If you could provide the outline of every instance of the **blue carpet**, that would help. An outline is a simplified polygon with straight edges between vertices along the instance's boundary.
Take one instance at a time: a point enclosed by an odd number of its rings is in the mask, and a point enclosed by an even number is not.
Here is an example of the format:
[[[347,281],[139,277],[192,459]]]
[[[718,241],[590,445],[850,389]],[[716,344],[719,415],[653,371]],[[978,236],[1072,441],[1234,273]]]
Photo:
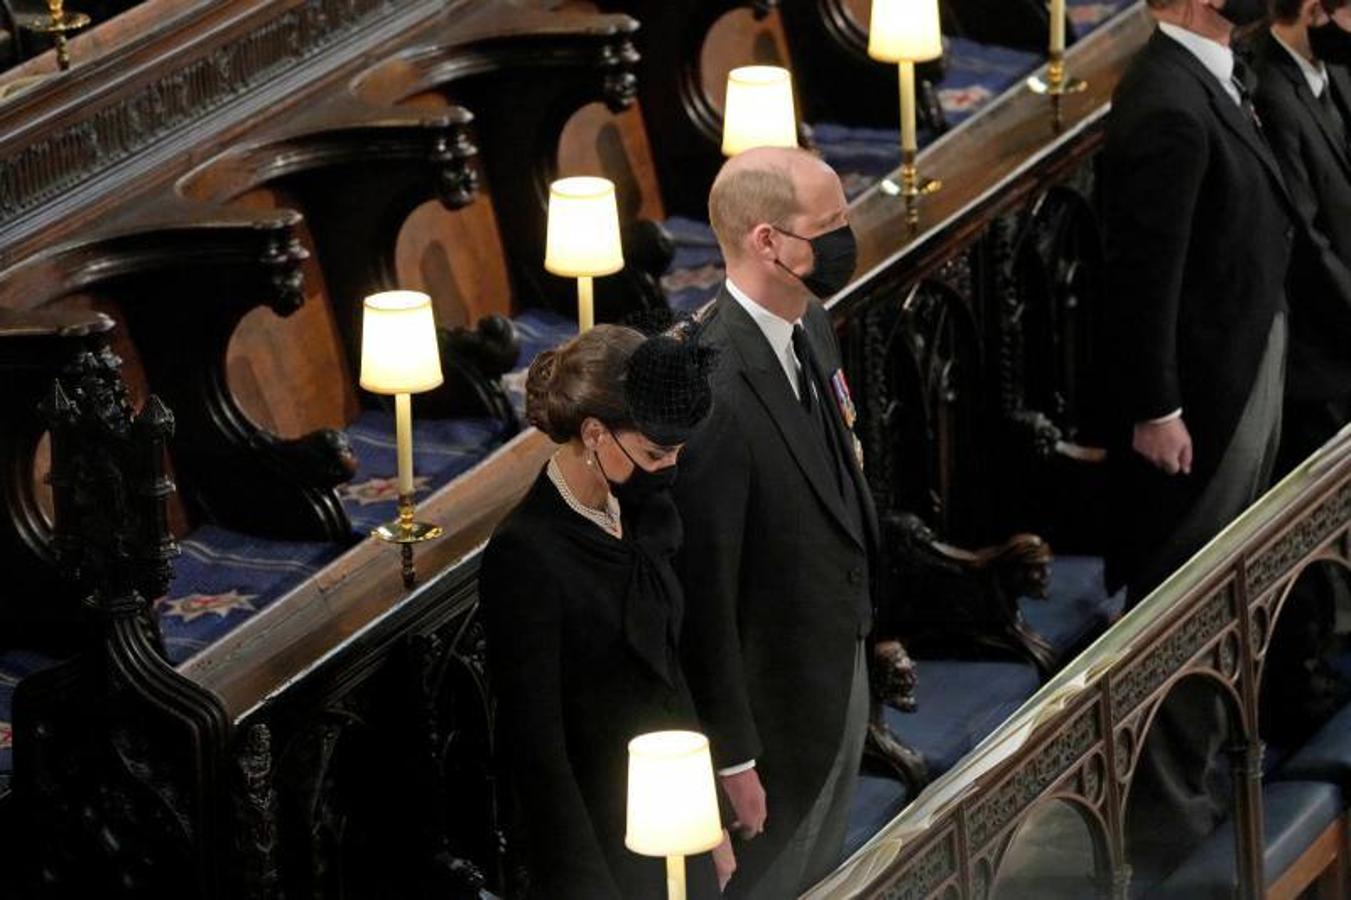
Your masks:
[[[357,537],[364,537],[375,527],[396,517],[397,485],[397,453],[392,413],[379,410],[365,410],[346,430],[358,461],[357,472],[351,481],[338,488]],[[415,413],[413,425],[414,489],[419,500],[424,499],[487,456],[502,443],[506,435],[503,425],[489,419],[456,419],[450,420],[418,419]]]
[[[909,798],[903,784],[894,778],[871,774],[865,771],[860,777],[854,799],[845,840],[844,857],[848,857],[877,833],[898,814],[908,802]]]
[[[10,649],[0,652],[0,794],[7,790],[12,766],[12,705],[14,690],[21,679],[53,664],[54,660],[36,652]]]
[[[276,600],[291,587],[316,572],[344,549],[340,544],[321,542],[296,542],[258,538],[206,524],[179,541],[182,554],[175,564],[175,574],[167,595],[156,602],[156,610],[169,659],[176,664],[199,652]]]
[[[1103,631],[1121,614],[1124,606],[1124,591],[1108,597],[1103,580],[1103,560],[1096,557],[1065,556],[1056,558],[1052,564],[1050,585],[1047,598],[1043,600],[1025,598],[1018,602],[1025,621],[1049,642],[1062,659],[1081,648]]]

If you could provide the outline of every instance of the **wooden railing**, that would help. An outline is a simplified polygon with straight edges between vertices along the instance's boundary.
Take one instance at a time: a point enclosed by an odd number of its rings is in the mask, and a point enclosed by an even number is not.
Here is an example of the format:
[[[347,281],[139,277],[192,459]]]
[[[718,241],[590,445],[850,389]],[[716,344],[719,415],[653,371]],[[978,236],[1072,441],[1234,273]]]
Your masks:
[[[806,896],[815,900],[855,897],[989,897],[1020,827],[1057,799],[1080,809],[1096,844],[1104,851],[1098,873],[1103,895],[1127,898],[1131,871],[1124,833],[1133,775],[1153,717],[1173,687],[1183,678],[1197,675],[1216,686],[1230,716],[1240,897],[1262,897],[1261,744],[1257,702],[1268,648],[1294,584],[1309,567],[1325,561],[1351,571],[1351,430],[1349,426],[1251,507],[1093,645],[1054,677],[956,767],[930,785],[914,802],[838,870]]]

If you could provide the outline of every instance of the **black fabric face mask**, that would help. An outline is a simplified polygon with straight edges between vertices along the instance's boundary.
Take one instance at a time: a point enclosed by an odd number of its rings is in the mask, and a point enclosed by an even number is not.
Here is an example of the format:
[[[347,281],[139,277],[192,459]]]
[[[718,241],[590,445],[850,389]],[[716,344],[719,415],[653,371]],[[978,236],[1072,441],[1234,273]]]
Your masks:
[[[1216,11],[1236,27],[1243,27],[1255,23],[1264,19],[1266,10],[1263,0],[1226,0],[1224,7]]]
[[[639,465],[615,434],[611,431],[611,437],[633,466],[633,471],[625,481],[618,482],[610,478],[597,456],[597,465],[601,467],[601,472],[611,487],[611,491],[620,503],[621,508],[640,506],[653,496],[670,491],[676,480],[677,468],[674,464],[651,472]]]
[[[819,299],[826,299],[834,295],[847,284],[854,271],[857,260],[857,240],[848,223],[840,227],[812,238],[806,238],[773,225],[781,233],[808,242],[812,249],[814,261],[812,270],[806,275],[798,276],[776,259],[776,264],[796,277]]]
[[[1330,21],[1324,25],[1310,28],[1308,32],[1311,48],[1318,59],[1326,63],[1344,65],[1351,65],[1351,32],[1344,30],[1334,21]]]

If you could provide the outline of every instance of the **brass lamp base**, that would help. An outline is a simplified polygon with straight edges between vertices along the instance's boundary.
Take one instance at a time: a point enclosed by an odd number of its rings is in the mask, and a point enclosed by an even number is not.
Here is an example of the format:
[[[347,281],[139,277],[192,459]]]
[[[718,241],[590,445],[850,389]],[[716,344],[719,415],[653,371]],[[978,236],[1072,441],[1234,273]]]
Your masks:
[[[918,173],[915,151],[903,151],[900,173],[900,185],[891,179],[885,179],[881,184],[881,189],[887,194],[903,198],[906,204],[907,222],[913,230],[919,226],[919,198],[933,194],[942,189],[943,185],[941,180],[924,177]]]
[[[25,29],[34,33],[51,36],[54,40],[59,70],[69,70],[71,63],[67,41],[67,35],[87,27],[91,22],[90,16],[80,12],[69,11],[53,15],[42,15],[33,17],[22,24]]]
[[[1034,93],[1051,98],[1052,102],[1055,128],[1059,129],[1063,124],[1063,114],[1062,103],[1065,96],[1080,93],[1086,90],[1088,86],[1087,81],[1071,76],[1066,70],[1063,57],[1054,56],[1048,61],[1045,77],[1039,74],[1030,76],[1026,83],[1029,89]]]
[[[399,518],[392,522],[382,524],[372,531],[372,535],[386,542],[399,545],[401,549],[401,570],[405,587],[410,589],[415,583],[415,570],[413,560],[413,545],[437,539],[444,535],[444,531],[440,526],[414,521],[415,504],[411,495],[400,495],[398,500]]]

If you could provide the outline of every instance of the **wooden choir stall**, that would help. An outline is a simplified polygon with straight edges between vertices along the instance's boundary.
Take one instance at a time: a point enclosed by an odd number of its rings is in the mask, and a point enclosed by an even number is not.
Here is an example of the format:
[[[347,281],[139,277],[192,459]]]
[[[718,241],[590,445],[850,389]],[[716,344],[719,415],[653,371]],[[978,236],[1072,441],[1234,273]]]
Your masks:
[[[564,175],[601,175],[616,183],[626,269],[595,282],[597,321],[656,321],[697,310],[718,291],[723,269],[704,203],[719,164],[726,75],[744,64],[792,70],[801,141],[840,171],[861,256],[852,282],[829,302],[859,413],[859,435],[884,534],[871,729],[844,862],[810,897],[1131,897],[1175,879],[1218,880],[1245,898],[1340,895],[1351,771],[1351,713],[1333,708],[1295,744],[1265,725],[1263,694],[1286,670],[1267,664],[1305,572],[1351,566],[1351,435],[1334,439],[1130,614],[1102,585],[1104,444],[1094,346],[1103,272],[1095,167],[1113,87],[1152,28],[1142,2],[1068,0],[1069,67],[1088,87],[1053,106],[1024,83],[1045,64],[1046,3],[943,0],[944,57],[918,66],[919,167],[945,185],[909,214],[900,185],[896,66],[867,58],[868,0],[150,0],[84,4],[95,21],[68,37],[69,69],[31,24],[44,6],[0,5],[0,256],[0,894],[19,897],[516,897],[527,883],[495,746],[494,701],[475,583],[480,550],[553,450],[523,419],[524,372],[535,355],[577,333],[575,285],[543,270],[549,182]],[[1131,854],[1132,774],[1156,713],[1178,686],[1199,684],[1221,699],[1234,798],[1226,821],[1167,872],[1151,872]],[[444,384],[414,399],[417,517],[446,531],[415,550],[416,585],[403,584],[398,549],[370,535],[397,511],[394,407],[359,386],[362,298],[402,287],[432,296]],[[1053,871],[1029,852],[1050,833],[1073,836]]]

